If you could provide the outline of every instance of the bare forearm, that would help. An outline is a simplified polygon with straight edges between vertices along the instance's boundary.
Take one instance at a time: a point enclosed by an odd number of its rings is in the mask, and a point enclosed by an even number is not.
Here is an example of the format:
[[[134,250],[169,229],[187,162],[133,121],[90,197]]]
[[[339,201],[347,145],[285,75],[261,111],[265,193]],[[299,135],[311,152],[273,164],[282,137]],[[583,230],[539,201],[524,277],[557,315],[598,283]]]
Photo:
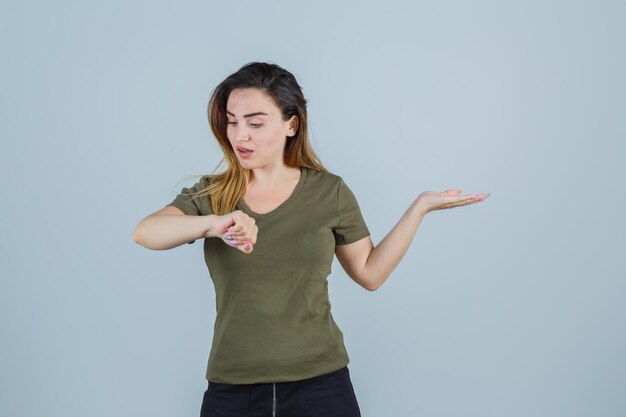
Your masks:
[[[159,214],[146,217],[137,226],[133,234],[133,240],[137,243],[147,248],[157,250],[171,249],[182,244],[206,237],[212,237],[216,234],[213,233],[216,215],[194,216],[188,215],[166,214]]]
[[[409,207],[398,222],[386,236],[371,251],[366,263],[365,270],[365,274],[371,281],[371,289],[374,290],[381,286],[396,267],[404,256],[414,237],[416,232],[426,213],[418,207],[415,200]]]

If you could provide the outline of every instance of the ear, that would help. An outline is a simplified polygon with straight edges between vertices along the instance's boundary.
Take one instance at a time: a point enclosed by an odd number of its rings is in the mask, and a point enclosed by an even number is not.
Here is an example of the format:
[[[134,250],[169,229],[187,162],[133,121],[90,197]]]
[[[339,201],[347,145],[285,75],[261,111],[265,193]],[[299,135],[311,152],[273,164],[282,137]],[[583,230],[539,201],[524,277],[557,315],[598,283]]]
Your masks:
[[[298,119],[296,115],[292,116],[288,123],[289,123],[289,128],[287,132],[287,137],[291,137],[295,135],[298,129]]]

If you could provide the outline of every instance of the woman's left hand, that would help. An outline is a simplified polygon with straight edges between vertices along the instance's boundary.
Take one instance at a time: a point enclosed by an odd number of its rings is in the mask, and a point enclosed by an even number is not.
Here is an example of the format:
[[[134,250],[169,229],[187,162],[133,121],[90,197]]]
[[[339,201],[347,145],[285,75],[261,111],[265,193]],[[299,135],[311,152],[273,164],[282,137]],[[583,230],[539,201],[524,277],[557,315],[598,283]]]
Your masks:
[[[446,209],[473,204],[482,201],[488,197],[490,193],[471,194],[461,196],[460,194],[462,190],[456,189],[452,189],[442,192],[438,192],[426,191],[421,193],[417,198],[415,203],[419,210],[425,214],[432,211]]]

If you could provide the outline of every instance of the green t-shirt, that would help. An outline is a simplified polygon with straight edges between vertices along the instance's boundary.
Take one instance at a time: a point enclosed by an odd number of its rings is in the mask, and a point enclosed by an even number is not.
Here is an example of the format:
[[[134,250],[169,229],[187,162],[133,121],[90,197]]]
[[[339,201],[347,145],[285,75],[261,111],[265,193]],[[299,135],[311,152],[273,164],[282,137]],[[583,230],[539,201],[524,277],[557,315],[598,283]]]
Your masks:
[[[248,255],[217,238],[204,238],[204,258],[215,288],[217,312],[205,379],[218,383],[241,384],[293,381],[328,373],[346,366],[350,361],[344,345],[343,334],[333,319],[328,292],[328,281],[336,245],[351,243],[370,235],[354,195],[340,176],[302,167],[299,181],[290,197],[274,210],[264,214],[254,213],[241,198],[236,207],[254,218],[258,229],[257,241],[252,252]],[[211,176],[204,176],[190,188],[183,188],[170,205],[177,207],[187,215],[212,215],[209,196],[192,199],[187,193],[199,191],[207,186]]]

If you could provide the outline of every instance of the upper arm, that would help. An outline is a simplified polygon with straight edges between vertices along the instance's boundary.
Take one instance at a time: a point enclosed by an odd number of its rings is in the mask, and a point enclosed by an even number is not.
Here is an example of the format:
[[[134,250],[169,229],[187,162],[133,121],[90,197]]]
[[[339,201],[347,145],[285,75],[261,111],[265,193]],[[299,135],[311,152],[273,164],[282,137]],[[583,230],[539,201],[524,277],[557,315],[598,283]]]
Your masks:
[[[366,289],[371,290],[365,271],[367,260],[374,246],[373,245],[368,228],[362,214],[357,200],[350,188],[345,183],[340,176],[337,185],[337,198],[336,202],[337,206],[336,223],[332,229],[335,239],[335,253],[339,261],[346,272],[353,280]]]
[[[181,215],[186,215],[183,211],[176,207],[171,205],[168,205],[146,216],[142,220],[142,221],[150,217],[154,216],[167,214],[172,215],[170,214]]]
[[[335,245],[335,253],[339,262],[350,278],[367,290],[372,290],[369,285],[365,271],[365,267],[369,256],[374,247],[371,236],[367,236],[350,244]]]
[[[150,214],[153,215],[168,214],[172,214],[185,215],[185,213],[177,207],[176,207],[172,205],[168,205]]]
[[[207,195],[201,196],[197,194],[207,188],[209,184],[209,176],[203,176],[191,187],[184,187],[168,205],[179,209],[183,214],[196,216],[213,214],[209,196]],[[177,211],[173,214],[179,214]]]
[[[171,205],[168,205],[146,216],[144,219],[154,216],[166,214],[185,215],[183,211],[176,207]]]

